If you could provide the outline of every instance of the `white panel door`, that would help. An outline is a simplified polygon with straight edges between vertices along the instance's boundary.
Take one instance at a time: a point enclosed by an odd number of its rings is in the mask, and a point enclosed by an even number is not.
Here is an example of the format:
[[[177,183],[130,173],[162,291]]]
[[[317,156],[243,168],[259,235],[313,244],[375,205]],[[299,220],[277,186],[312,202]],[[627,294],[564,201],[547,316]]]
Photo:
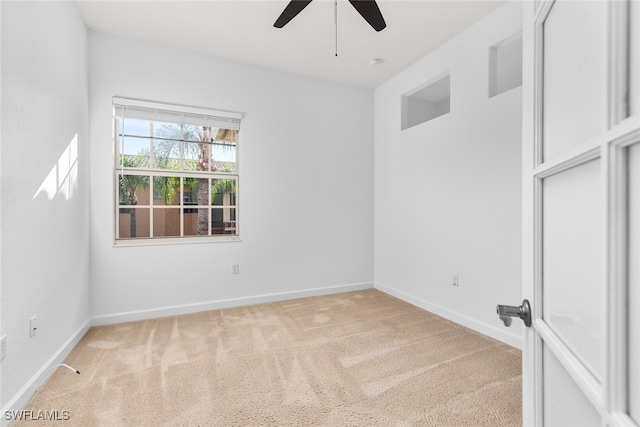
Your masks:
[[[525,328],[523,344],[523,422],[531,426],[640,426],[640,316],[635,308],[640,306],[640,113],[637,107],[638,67],[638,0],[537,0],[524,2],[523,59],[523,297],[531,303],[532,327]]]

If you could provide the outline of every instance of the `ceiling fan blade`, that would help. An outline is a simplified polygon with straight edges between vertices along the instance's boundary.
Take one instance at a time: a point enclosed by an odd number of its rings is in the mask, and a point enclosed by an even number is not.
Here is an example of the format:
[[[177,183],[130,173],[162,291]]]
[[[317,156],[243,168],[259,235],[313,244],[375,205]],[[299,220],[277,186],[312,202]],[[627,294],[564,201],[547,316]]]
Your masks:
[[[379,8],[375,0],[349,0],[352,5],[367,22],[378,32],[385,28],[386,24]]]
[[[313,0],[291,0],[285,8],[274,24],[274,27],[278,28],[282,28],[306,7]]]

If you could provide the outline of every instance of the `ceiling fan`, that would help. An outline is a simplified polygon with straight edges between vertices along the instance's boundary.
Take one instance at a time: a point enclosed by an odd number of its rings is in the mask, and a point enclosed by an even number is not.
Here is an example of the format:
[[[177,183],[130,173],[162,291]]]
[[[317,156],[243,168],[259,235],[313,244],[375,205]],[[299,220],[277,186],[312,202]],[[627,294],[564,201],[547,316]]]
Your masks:
[[[365,20],[378,32],[385,28],[386,24],[378,6],[375,0],[348,0],[352,5]],[[303,10],[313,0],[291,0],[285,8],[274,24],[274,27],[279,28],[283,27]]]

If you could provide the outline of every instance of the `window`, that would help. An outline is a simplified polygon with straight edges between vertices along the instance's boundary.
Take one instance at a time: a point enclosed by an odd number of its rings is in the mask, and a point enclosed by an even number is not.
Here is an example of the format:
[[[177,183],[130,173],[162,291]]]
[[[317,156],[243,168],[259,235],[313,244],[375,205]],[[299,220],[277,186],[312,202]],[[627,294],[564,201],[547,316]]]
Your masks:
[[[231,113],[114,97],[115,163],[115,241],[130,241],[180,239],[233,238],[239,236],[238,211],[238,140],[241,114]]]

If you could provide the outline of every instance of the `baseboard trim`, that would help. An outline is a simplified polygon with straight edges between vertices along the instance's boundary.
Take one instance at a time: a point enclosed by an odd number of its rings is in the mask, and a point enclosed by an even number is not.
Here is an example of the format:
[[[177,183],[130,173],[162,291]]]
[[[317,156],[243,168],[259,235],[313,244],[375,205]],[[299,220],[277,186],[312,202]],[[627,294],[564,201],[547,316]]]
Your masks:
[[[374,288],[373,283],[367,282],[350,284],[329,287],[306,289],[307,290],[265,294],[256,296],[210,301],[199,303],[171,306],[155,309],[126,312],[109,315],[97,316],[92,319],[92,326],[100,326],[143,320],[214,310],[272,302],[301,298],[348,292]]]
[[[2,410],[2,414],[0,424],[3,427],[7,426],[13,421],[5,419],[7,412],[22,410],[28,402],[50,375],[56,371],[49,369],[52,367],[63,362],[70,353],[76,346],[93,324],[90,318],[85,323],[78,328],[67,340],[13,397],[8,402]]]
[[[467,316],[408,294],[397,289],[378,283],[374,283],[374,288],[420,308],[457,323],[468,328],[502,342],[518,349],[522,349],[522,337],[504,330],[485,324]]]

